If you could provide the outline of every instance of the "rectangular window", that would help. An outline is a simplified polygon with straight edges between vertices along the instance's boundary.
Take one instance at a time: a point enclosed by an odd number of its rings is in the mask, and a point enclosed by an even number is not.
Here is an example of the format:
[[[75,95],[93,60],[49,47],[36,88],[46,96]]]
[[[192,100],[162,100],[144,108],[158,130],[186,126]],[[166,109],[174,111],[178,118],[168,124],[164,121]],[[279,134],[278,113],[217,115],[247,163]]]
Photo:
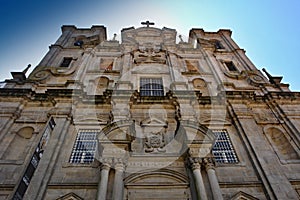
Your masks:
[[[225,62],[225,64],[229,71],[237,71],[237,69],[232,61],[228,61],[230,62]]]
[[[216,162],[221,163],[238,163],[238,160],[235,151],[231,142],[229,136],[228,132],[225,130],[213,130],[214,133],[216,137],[216,141],[213,147],[212,152],[215,158]]]
[[[99,132],[98,130],[80,130],[75,141],[69,162],[72,163],[87,163],[85,164],[91,163],[95,160],[94,159],[97,143],[97,136]]]
[[[73,59],[72,57],[64,57],[62,62],[60,66],[61,67],[69,67],[70,64]]]
[[[160,78],[141,78],[140,81],[140,95],[143,96],[162,96],[164,95],[162,79]]]

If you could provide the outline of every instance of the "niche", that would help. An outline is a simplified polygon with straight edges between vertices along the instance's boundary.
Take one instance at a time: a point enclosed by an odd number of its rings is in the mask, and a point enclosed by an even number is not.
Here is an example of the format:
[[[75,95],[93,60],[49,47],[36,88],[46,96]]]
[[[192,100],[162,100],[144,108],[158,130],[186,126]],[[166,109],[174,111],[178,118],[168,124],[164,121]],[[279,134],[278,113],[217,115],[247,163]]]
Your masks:
[[[200,91],[202,94],[202,96],[208,96],[209,94],[207,86],[207,84],[204,80],[200,78],[197,78],[192,80],[193,86],[195,90],[200,90]]]
[[[266,130],[266,135],[273,147],[275,151],[281,160],[292,160],[297,159],[299,158],[297,153],[294,149],[291,144],[281,130],[277,129],[278,128],[271,127]]]
[[[26,148],[26,147],[29,141],[32,137],[34,130],[32,127],[24,127],[20,129],[19,130],[17,133],[13,133],[14,135],[14,137],[10,143],[2,157],[2,159],[7,160],[14,160],[25,159],[23,158]]]
[[[103,93],[108,87],[109,83],[109,79],[106,77],[101,77],[97,79],[96,82],[96,94],[99,95]]]

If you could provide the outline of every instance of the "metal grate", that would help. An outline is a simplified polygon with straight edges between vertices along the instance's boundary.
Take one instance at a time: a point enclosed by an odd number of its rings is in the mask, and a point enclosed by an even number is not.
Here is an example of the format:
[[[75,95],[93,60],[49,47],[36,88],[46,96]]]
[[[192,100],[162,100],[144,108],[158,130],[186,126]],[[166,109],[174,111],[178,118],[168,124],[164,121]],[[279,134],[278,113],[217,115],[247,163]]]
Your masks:
[[[143,96],[162,96],[164,95],[162,79],[160,78],[141,78],[140,81],[140,95]]]
[[[92,163],[94,160],[95,153],[97,144],[97,136],[99,132],[98,130],[80,130],[77,136],[75,143],[73,147],[72,153],[70,159],[69,163]]]
[[[215,158],[216,162],[221,163],[238,163],[238,159],[236,155],[235,151],[231,142],[229,136],[228,132],[225,130],[213,130],[214,133],[216,137],[217,138],[212,150],[212,152]]]

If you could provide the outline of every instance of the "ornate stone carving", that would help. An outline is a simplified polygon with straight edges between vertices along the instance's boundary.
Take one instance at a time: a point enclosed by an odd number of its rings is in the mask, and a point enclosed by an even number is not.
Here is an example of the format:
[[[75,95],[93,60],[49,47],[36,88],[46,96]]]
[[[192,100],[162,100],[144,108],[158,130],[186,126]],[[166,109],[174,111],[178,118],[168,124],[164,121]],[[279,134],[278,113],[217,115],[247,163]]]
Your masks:
[[[194,157],[189,157],[187,163],[192,169],[193,170],[197,169],[201,169],[202,162],[203,164],[202,158]]]
[[[163,52],[159,46],[146,45],[144,46],[140,46],[138,50],[133,52],[134,62],[134,63],[139,64],[147,64],[152,63],[165,64],[166,62],[166,54],[164,51]]]
[[[215,162],[213,157],[207,157],[203,159],[203,162],[206,170],[210,169],[214,169],[215,167]]]
[[[154,152],[158,153],[167,151],[163,148],[166,146],[165,136],[167,132],[168,123],[167,125],[167,123],[156,118],[152,118],[152,119],[149,118],[143,121],[142,121],[140,126],[141,126],[144,137],[144,142],[145,152],[147,153]]]
[[[164,135],[166,131],[165,132],[165,128],[164,127],[161,131],[155,132],[151,132],[151,133],[147,135],[145,143],[145,152],[165,152],[165,150],[163,149],[166,144],[165,143]]]

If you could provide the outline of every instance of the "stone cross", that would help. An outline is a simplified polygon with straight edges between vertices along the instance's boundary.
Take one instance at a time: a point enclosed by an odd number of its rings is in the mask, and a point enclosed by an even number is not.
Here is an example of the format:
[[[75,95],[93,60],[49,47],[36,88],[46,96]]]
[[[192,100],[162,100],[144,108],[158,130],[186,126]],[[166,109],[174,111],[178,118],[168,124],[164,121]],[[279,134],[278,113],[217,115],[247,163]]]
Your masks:
[[[145,26],[149,27],[149,25],[154,25],[155,23],[147,21],[145,22],[141,22],[142,25],[147,25]]]

